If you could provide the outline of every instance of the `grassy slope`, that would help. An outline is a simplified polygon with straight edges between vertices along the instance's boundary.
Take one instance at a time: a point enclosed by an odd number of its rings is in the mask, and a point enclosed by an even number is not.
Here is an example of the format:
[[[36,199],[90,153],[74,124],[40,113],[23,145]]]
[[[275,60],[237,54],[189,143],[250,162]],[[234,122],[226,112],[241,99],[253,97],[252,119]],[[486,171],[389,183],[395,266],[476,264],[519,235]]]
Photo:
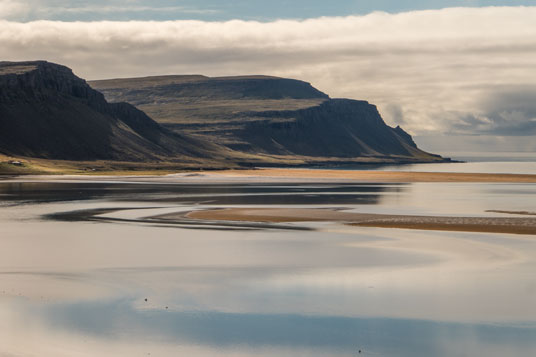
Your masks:
[[[209,169],[223,169],[233,165],[224,166],[220,164],[198,165],[193,164],[187,165],[167,162],[157,163],[126,162],[108,161],[101,160],[93,161],[76,161],[54,160],[41,159],[22,157],[15,157],[0,155],[0,176],[31,175],[139,175],[164,175],[184,171],[199,170],[200,168]],[[22,166],[10,164],[9,162],[14,160],[22,162]]]
[[[181,133],[194,135],[219,144],[230,144],[242,141],[231,133],[248,122],[259,120],[255,115],[243,115],[249,113],[268,111],[293,110],[306,108],[320,104],[327,99],[326,95],[311,87],[308,83],[266,76],[253,76],[212,78],[194,75],[191,76],[166,76],[95,81],[88,82],[92,87],[103,92],[108,100],[112,102],[125,101],[136,106],[162,125]],[[278,82],[280,87],[272,85],[254,85],[265,80]],[[282,86],[286,91],[286,97],[281,97],[278,92]]]

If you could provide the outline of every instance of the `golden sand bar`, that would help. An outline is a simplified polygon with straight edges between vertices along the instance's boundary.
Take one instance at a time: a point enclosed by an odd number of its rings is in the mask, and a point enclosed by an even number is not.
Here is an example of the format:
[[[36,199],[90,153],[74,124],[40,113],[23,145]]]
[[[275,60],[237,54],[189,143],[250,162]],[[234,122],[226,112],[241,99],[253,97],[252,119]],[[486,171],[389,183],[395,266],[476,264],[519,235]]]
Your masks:
[[[223,209],[195,211],[189,213],[185,216],[192,219],[227,221],[268,222],[276,223],[283,222],[339,222],[352,225],[371,227],[416,229],[423,230],[436,230],[496,233],[525,234],[536,235],[536,218],[514,217],[452,217],[372,214],[348,212],[332,209],[313,209],[305,208],[301,209],[287,208],[227,208]],[[161,218],[174,219],[173,214]]]
[[[437,172],[406,172],[402,171],[342,170],[306,169],[292,169],[269,168],[265,169],[239,170],[230,170],[214,172],[213,175],[219,175],[229,177],[245,178],[250,177],[293,178],[350,180],[374,182],[475,182],[520,183],[536,183],[536,175],[520,174],[463,173]]]

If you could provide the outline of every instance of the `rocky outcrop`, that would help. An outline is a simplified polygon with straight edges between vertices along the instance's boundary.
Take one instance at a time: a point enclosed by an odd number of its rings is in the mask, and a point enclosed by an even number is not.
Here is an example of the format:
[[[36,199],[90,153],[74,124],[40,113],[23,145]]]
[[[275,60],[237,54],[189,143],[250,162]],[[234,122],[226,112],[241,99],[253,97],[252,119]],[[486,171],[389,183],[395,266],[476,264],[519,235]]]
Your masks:
[[[409,157],[419,155],[423,157],[427,155],[417,148],[411,137],[400,128],[394,129],[386,125],[378,112],[376,107],[368,102],[344,99],[330,99],[317,106],[294,111],[275,111],[257,113],[257,117],[264,117],[268,119],[249,123],[236,134],[244,140],[248,140],[255,147],[269,154],[287,154],[309,156],[338,157],[342,158],[396,156]]]
[[[207,156],[198,140],[183,136],[163,128],[144,113],[128,103],[108,103],[101,93],[93,89],[82,79],[78,77],[67,67],[42,61],[34,62],[0,62],[0,151],[7,154],[54,159],[79,160],[109,160],[138,161],[172,159]]]
[[[384,122],[375,106],[363,101],[343,99],[332,99],[306,82],[284,78],[257,76],[211,78],[203,76],[162,76],[126,79],[116,79],[90,82],[92,86],[102,91],[110,101],[127,101],[146,112],[163,126],[181,133],[188,133],[245,154],[258,156],[257,164],[263,164],[261,160],[286,160],[291,157],[298,157],[306,162],[318,162],[327,158],[331,161],[422,162],[442,161],[441,157],[427,153],[419,149],[409,134],[399,127],[391,128]]]
[[[101,93],[94,90],[82,79],[74,75],[71,69],[67,67],[43,61],[34,61],[32,62],[0,62],[0,101],[3,103],[10,103],[14,104],[19,103],[21,99],[36,101],[48,100],[57,95],[67,96],[82,99],[94,108],[101,110],[106,110],[107,103],[104,97]]]
[[[430,162],[444,159],[418,149],[411,136],[400,127],[392,128],[385,124],[375,106],[363,101],[343,99],[332,99],[306,82],[290,79],[262,76],[225,77],[213,78],[201,76],[169,76],[121,79],[92,82],[104,95],[77,76],[67,67],[42,61],[29,62],[0,62],[0,153],[10,155],[69,160],[104,160],[158,162],[162,161],[189,162],[203,167],[209,161],[223,167],[240,165],[305,165],[326,162]]]

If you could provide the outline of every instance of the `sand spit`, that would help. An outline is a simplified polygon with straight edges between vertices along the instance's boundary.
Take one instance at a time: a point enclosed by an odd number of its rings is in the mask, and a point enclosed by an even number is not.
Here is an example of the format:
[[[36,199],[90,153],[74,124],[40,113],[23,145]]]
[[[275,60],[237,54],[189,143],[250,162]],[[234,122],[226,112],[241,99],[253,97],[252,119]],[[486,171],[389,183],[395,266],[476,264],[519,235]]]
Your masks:
[[[185,216],[191,219],[208,220],[281,223],[286,222],[339,222],[351,225],[371,227],[455,231],[518,234],[536,234],[536,218],[512,217],[452,217],[430,216],[392,215],[347,212],[333,209],[314,209],[274,208],[227,208],[222,209],[195,211],[189,213]],[[161,218],[174,219],[173,213]],[[182,214],[176,219],[183,218]]]
[[[152,172],[117,172],[111,176],[100,172],[96,174],[62,175],[50,175],[0,176],[0,180],[7,182],[13,182],[22,180],[30,182],[35,181],[65,182],[71,181],[118,182],[171,183],[277,183],[328,182],[338,183],[345,182],[401,183],[424,182],[440,182],[451,183],[455,182],[510,183],[536,183],[536,175],[524,174],[480,173],[423,172],[389,171],[359,170],[309,169],[277,168],[258,168],[256,169],[234,170],[192,171],[172,173],[165,175],[151,175]]]
[[[437,172],[416,172],[394,171],[352,170],[298,169],[272,168],[261,169],[216,171],[208,174],[211,176],[243,178],[251,177],[297,179],[321,179],[344,180],[375,182],[481,182],[514,183],[536,183],[536,175],[520,174],[501,174],[479,173],[459,173]]]
[[[499,210],[486,210],[486,212],[497,213],[506,214],[523,215],[536,216],[536,212],[522,211],[517,211]]]

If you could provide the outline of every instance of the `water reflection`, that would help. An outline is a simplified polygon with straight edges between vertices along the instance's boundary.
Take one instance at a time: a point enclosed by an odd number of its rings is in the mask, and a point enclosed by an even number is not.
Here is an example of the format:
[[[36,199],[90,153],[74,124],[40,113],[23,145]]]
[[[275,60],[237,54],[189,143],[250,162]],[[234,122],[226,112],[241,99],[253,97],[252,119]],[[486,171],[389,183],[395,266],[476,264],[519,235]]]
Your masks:
[[[104,303],[65,305],[54,305],[40,312],[49,323],[59,328],[109,339],[120,337],[126,330],[137,339],[153,341],[158,340],[182,344],[205,345],[221,351],[230,350],[239,346],[259,347],[268,346],[273,350],[289,348],[333,355],[357,355],[358,349],[365,355],[398,356],[454,356],[461,355],[514,356],[529,355],[535,351],[533,342],[536,338],[536,329],[528,327],[447,323],[402,319],[350,318],[335,316],[310,316],[287,314],[241,314],[206,311],[198,312],[189,312],[162,310],[143,310],[133,309],[128,301],[113,301]]]
[[[354,170],[368,170],[391,171],[429,172],[452,172],[475,173],[494,173],[517,174],[536,174],[536,165],[534,153],[525,153],[530,155],[522,159],[512,160],[511,157],[494,158],[486,161],[484,157],[460,157],[459,160],[468,161],[468,162],[436,163],[407,164],[395,165],[384,164],[382,165],[356,165],[329,167],[325,167],[331,169]]]
[[[332,204],[376,204],[382,195],[388,193],[399,193],[403,191],[406,184],[341,184],[335,185],[269,184],[258,185],[250,184],[227,184],[223,185],[205,184],[198,185],[186,184],[162,184],[107,183],[23,182],[0,182],[0,197],[2,201],[21,201],[30,203],[95,199],[105,197],[123,201],[178,203],[243,204],[320,204],[328,202]]]
[[[402,231],[349,227],[337,224],[317,223],[273,227],[258,225],[239,227],[182,223],[174,226],[147,219],[157,213],[241,205],[270,205],[344,208],[357,211],[441,214],[484,214],[485,209],[534,210],[536,185],[458,184],[200,184],[81,182],[0,182],[0,274],[0,355],[111,355],[272,356],[356,356],[360,348],[364,356],[446,356],[473,355],[496,356],[528,356],[536,354],[536,277],[536,242],[532,237],[467,233]]]

